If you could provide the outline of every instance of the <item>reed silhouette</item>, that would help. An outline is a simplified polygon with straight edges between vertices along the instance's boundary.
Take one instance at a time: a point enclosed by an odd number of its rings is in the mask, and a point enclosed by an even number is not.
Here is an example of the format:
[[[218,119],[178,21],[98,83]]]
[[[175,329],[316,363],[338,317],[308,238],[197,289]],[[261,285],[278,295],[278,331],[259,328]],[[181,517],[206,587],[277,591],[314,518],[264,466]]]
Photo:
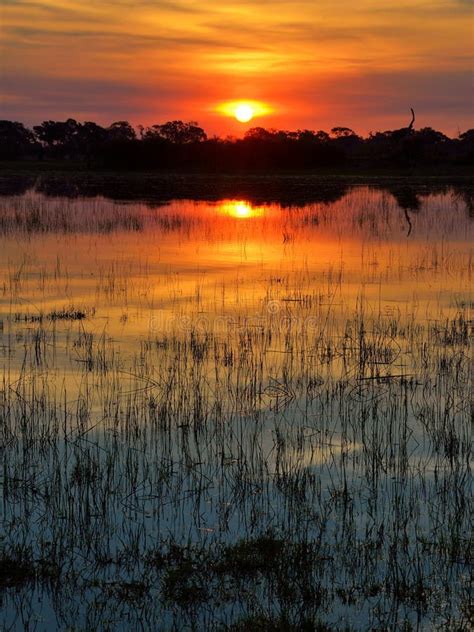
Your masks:
[[[470,217],[474,217],[474,201],[471,183],[467,177],[452,175],[440,178],[410,177],[331,176],[312,174],[278,174],[274,176],[262,174],[187,174],[185,178],[178,174],[148,174],[146,178],[136,174],[119,174],[82,172],[54,173],[46,171],[38,175],[22,172],[0,174],[0,196],[20,196],[29,191],[36,192],[52,198],[91,198],[100,197],[114,201],[134,201],[143,203],[153,208],[175,200],[194,199],[204,201],[216,201],[224,199],[244,199],[255,205],[277,203],[285,208],[295,208],[318,203],[329,204],[339,201],[354,188],[365,186],[385,192],[393,197],[400,208],[404,210],[409,228],[411,215],[420,211],[423,200],[432,195],[444,195],[451,191],[457,199],[462,200]]]

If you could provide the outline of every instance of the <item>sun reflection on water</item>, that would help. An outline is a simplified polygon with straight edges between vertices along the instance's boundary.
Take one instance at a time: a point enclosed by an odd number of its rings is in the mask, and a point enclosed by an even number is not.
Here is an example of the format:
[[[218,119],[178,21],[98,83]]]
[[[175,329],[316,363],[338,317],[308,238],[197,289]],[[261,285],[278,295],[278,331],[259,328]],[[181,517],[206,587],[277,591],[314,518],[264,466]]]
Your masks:
[[[265,212],[265,208],[262,206],[254,206],[249,202],[242,200],[228,200],[219,204],[217,208],[218,208],[219,213],[239,219],[249,219],[263,216]]]

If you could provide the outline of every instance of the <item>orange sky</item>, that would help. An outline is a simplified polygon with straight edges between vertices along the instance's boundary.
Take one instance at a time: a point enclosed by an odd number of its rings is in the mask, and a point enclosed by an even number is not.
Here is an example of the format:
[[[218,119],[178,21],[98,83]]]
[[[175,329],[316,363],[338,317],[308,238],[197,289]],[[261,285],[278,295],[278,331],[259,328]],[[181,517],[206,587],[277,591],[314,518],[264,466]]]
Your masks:
[[[147,125],[173,119],[196,120],[210,133],[241,135],[249,126],[326,129],[336,125],[348,125],[363,135],[369,131],[403,126],[409,122],[409,106],[415,107],[418,127],[430,125],[453,135],[472,126],[473,3],[466,0],[232,0],[1,0],[1,34],[0,63],[2,89],[0,117],[36,124],[46,118],[92,120],[105,124],[120,119]],[[238,99],[258,100],[270,106],[271,112],[244,125],[217,111],[220,103]]]

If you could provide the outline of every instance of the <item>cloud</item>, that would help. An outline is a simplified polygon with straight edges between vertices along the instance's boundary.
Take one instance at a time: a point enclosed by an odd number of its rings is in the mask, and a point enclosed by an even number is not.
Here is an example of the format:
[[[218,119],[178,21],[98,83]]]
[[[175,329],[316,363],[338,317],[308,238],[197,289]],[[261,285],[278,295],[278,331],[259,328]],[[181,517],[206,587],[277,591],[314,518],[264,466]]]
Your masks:
[[[19,115],[30,121],[43,117],[100,114],[135,119],[145,117],[144,123],[176,113],[188,118],[200,118],[211,127],[225,123],[211,117],[212,103],[240,98],[259,99],[275,104],[275,120],[288,127],[299,127],[311,117],[342,116],[353,126],[369,126],[375,116],[388,125],[412,102],[448,125],[453,114],[467,120],[467,111],[471,105],[470,80],[472,38],[470,21],[465,18],[473,4],[464,0],[390,0],[317,0],[222,0],[93,0],[3,0],[0,68],[5,87],[2,108],[7,116]]]

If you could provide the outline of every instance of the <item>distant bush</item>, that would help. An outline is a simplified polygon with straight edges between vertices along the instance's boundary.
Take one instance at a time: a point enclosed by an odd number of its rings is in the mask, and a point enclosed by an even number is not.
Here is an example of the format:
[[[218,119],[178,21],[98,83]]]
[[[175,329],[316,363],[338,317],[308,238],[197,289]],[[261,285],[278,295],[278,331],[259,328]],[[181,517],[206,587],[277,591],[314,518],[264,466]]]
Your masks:
[[[0,160],[40,159],[71,160],[83,162],[87,167],[102,167],[122,169],[199,169],[211,171],[309,169],[350,165],[373,167],[474,164],[474,129],[469,129],[453,139],[429,127],[418,130],[413,129],[413,122],[406,128],[373,133],[364,139],[348,127],[333,127],[331,132],[308,130],[286,131],[256,127],[247,131],[242,139],[211,137],[195,122],[171,121],[146,127],[138,126],[139,133],[126,121],[116,121],[106,128],[92,122],[80,123],[71,118],[66,121],[46,121],[30,130],[20,122],[0,121]]]

